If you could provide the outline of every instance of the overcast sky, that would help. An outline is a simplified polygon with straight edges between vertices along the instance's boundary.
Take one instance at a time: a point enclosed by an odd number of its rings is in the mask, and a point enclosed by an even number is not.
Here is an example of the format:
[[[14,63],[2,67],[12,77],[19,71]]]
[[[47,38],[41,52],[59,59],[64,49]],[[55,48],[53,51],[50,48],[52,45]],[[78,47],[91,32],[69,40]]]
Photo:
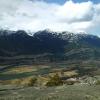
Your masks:
[[[99,0],[89,0],[91,1],[85,0],[0,0],[0,28],[6,29],[17,30],[19,29],[24,30],[36,31],[41,30],[47,29],[47,28],[53,31],[61,31],[80,32],[85,32],[98,35],[100,36],[100,4]]]

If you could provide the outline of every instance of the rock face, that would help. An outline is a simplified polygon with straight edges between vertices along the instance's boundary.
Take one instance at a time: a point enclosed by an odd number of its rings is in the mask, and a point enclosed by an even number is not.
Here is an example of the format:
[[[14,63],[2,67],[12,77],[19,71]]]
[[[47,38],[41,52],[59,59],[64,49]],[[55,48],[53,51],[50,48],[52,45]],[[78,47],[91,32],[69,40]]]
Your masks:
[[[41,59],[46,59],[44,58],[51,60],[51,61],[55,59],[56,60],[61,60],[78,59],[100,59],[100,38],[96,36],[83,33],[76,34],[67,32],[63,32],[59,33],[46,30],[40,31],[33,34],[33,36],[27,35],[30,34],[22,30],[14,31],[5,30],[1,30],[0,33],[0,59],[3,57],[10,57],[21,56],[21,55],[25,56],[29,55],[33,55],[38,58],[37,56],[41,57]]]

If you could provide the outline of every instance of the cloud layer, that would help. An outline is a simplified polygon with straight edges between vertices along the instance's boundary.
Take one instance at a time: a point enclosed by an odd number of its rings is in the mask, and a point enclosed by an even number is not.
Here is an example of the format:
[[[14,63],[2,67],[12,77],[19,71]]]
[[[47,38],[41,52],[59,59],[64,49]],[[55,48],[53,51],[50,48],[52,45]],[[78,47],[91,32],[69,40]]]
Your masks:
[[[3,28],[8,28],[12,30],[16,30],[20,29],[34,31],[42,30],[48,28],[54,31],[63,31],[80,32],[86,32],[95,34],[99,35],[100,31],[99,29],[100,17],[100,4],[95,4],[92,2],[91,1],[79,3],[75,3],[72,1],[66,1],[65,4],[62,5],[58,4],[48,3],[43,1],[35,0],[6,0],[0,0],[0,27]]]

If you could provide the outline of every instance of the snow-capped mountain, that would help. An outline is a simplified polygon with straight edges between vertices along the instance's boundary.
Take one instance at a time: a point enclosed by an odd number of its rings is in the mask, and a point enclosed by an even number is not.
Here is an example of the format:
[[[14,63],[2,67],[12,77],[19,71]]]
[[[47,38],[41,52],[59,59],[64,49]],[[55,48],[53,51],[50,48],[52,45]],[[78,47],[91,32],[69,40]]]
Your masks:
[[[23,55],[33,55],[35,56],[40,55],[47,54],[47,58],[50,59],[52,58],[57,59],[63,60],[74,59],[99,59],[100,57],[100,38],[96,36],[87,34],[85,33],[79,34],[81,33],[76,34],[68,32],[53,32],[49,30],[45,30],[36,32],[31,36],[27,34],[30,34],[22,30],[14,31],[5,30],[1,30],[0,33],[0,60],[3,57],[11,57]],[[50,56],[51,55],[53,56]]]

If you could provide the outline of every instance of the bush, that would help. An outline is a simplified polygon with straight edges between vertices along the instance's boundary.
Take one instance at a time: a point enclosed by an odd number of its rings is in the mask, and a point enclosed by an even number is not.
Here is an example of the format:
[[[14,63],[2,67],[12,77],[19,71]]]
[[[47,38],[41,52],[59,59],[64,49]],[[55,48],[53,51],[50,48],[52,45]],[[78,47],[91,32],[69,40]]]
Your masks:
[[[20,85],[22,80],[20,79],[13,79],[15,80],[11,80],[11,84],[16,85]]]
[[[29,86],[33,86],[35,83],[37,79],[34,77],[27,77],[29,78],[17,79],[11,80],[10,84],[17,85]]]
[[[98,80],[94,83],[97,85],[100,85],[100,80]]]
[[[23,82],[22,80],[21,85],[28,86],[33,86],[35,83],[37,79],[34,77],[31,77],[23,79]]]
[[[58,74],[53,75],[55,76],[50,77],[49,81],[47,82],[46,86],[56,86],[64,84],[63,83]]]

